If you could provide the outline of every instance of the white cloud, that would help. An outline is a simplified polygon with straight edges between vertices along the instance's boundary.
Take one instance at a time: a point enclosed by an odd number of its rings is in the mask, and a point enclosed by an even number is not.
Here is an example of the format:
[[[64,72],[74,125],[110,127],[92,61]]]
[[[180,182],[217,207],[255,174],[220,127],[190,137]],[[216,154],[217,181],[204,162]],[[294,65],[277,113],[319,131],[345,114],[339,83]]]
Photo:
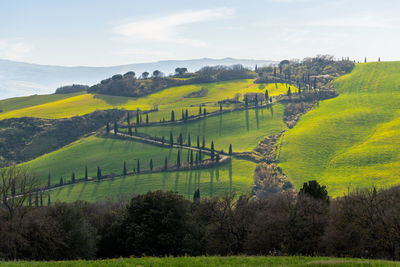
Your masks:
[[[306,26],[311,26],[332,27],[350,27],[373,28],[393,28],[395,24],[392,22],[382,17],[378,17],[370,15],[363,15],[365,16],[349,17],[335,18],[327,19],[312,21],[306,24]]]
[[[22,42],[5,40],[0,40],[0,58],[8,59],[13,60],[18,60],[23,59],[24,56],[32,50],[32,46],[28,44]]]
[[[226,18],[231,16],[234,14],[235,10],[231,8],[217,8],[215,9],[210,9],[195,11],[186,11],[162,17],[125,23],[118,25],[113,28],[113,33],[124,37],[131,41],[166,41],[193,46],[198,46],[203,47],[208,46],[206,42],[193,39],[190,39],[180,36],[179,31],[182,27],[190,24],[215,20]]]

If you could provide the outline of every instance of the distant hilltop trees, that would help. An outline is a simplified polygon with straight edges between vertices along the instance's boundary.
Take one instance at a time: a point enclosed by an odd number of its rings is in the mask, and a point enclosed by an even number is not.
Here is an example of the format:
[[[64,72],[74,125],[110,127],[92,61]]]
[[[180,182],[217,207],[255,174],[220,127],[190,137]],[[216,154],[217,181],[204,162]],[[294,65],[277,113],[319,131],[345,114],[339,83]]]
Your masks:
[[[128,96],[135,97],[147,95],[169,87],[199,83],[214,82],[238,79],[255,78],[257,74],[239,64],[238,65],[226,66],[207,66],[202,68],[198,71],[193,73],[188,72],[187,68],[179,67],[175,69],[175,74],[166,76],[159,70],[154,70],[151,74],[148,72],[144,72],[138,77],[135,72],[131,71],[124,74],[117,74],[107,79],[103,80],[99,83],[89,88],[87,92],[94,93],[98,93],[111,95]]]
[[[74,84],[73,85],[63,86],[56,89],[55,94],[66,94],[78,92],[87,91],[89,88],[90,87],[86,85]]]

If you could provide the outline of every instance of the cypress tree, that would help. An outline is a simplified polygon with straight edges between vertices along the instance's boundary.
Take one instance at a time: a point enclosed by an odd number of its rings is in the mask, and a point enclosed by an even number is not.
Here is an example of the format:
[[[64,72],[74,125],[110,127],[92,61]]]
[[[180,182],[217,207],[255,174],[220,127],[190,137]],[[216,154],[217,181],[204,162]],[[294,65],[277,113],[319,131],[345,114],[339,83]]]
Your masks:
[[[180,133],[179,138],[179,143],[181,147],[183,144],[183,138],[182,133]]]
[[[216,162],[218,163],[220,159],[220,157],[219,153],[216,153]]]
[[[140,123],[139,111],[137,109],[136,116],[136,125],[139,125]]]
[[[110,131],[110,126],[108,121],[106,124],[106,132],[109,133]]]
[[[135,127],[135,135],[137,136],[138,135],[138,131],[136,125]]]
[[[245,106],[247,109],[248,105],[248,99],[246,95],[244,101],[245,99]]]
[[[190,132],[188,135],[188,147],[191,147],[191,141]]]
[[[204,108],[203,111],[204,116],[208,115],[207,114],[206,108]]]
[[[171,112],[171,120],[172,122],[175,121],[175,115],[173,109]]]
[[[265,99],[267,105],[268,103],[269,97],[269,93],[267,89],[265,92]]]
[[[146,125],[150,124],[149,123],[149,118],[147,113],[146,115]]]
[[[190,159],[190,165],[193,166],[194,159],[193,158],[193,150],[191,150]]]
[[[48,176],[48,180],[47,187],[50,188],[51,186],[51,176],[49,172]]]
[[[11,189],[11,196],[14,197],[16,193],[15,184],[15,180],[12,180]]]
[[[180,150],[178,150],[177,159],[177,167],[179,170],[181,163],[180,154]]]
[[[141,125],[143,121],[142,118],[142,113],[138,114],[140,115],[140,123]]]
[[[183,108],[182,111],[182,120],[185,120],[185,116]]]
[[[187,108],[185,111],[185,120],[188,120],[189,117],[188,110]]]
[[[99,166],[97,168],[97,177],[98,181],[100,181],[102,177],[101,170]]]
[[[123,167],[123,176],[126,176],[127,174],[126,160],[125,162],[124,160]]]
[[[127,124],[130,125],[130,115],[128,111],[127,114]]]
[[[258,104],[258,94],[256,94],[255,97],[255,105],[257,108]]]
[[[153,171],[153,162],[151,158],[150,161],[150,171]]]
[[[232,144],[230,144],[229,149],[229,154],[231,157],[232,153]]]
[[[200,140],[198,135],[197,138],[197,148],[200,148]]]
[[[270,102],[271,104],[273,100],[271,96],[270,98]]]
[[[220,112],[222,112],[223,108],[222,103],[220,103]]]
[[[75,183],[75,174],[73,171],[71,177],[71,182],[74,183]]]
[[[50,206],[51,205],[50,194],[48,194],[48,198],[47,205]]]
[[[164,170],[167,170],[168,168],[168,159],[169,158],[165,157],[164,166]]]
[[[114,135],[117,135],[118,131],[118,126],[116,121],[114,124]]]
[[[202,113],[201,105],[199,105],[199,115],[203,114]]]
[[[199,155],[197,151],[195,161],[196,167],[198,165],[199,159]]]
[[[205,146],[205,137],[203,134],[202,143],[202,147],[204,150]]]
[[[173,135],[171,130],[170,133],[170,146],[173,147]]]
[[[61,187],[64,183],[63,180],[63,177],[61,175],[60,182]]]
[[[43,207],[43,195],[41,191],[40,196],[40,207]]]
[[[200,148],[199,153],[199,162],[203,161],[202,160],[202,151]]]
[[[137,163],[137,173],[140,173],[140,162],[138,158]]]
[[[165,139],[163,135],[161,140],[162,144],[163,146],[165,142]]]
[[[85,168],[85,179],[87,182],[88,178],[88,174],[87,165]]]
[[[128,132],[131,137],[133,135],[132,130],[131,124],[130,126],[129,124]]]
[[[194,202],[200,202],[200,193],[199,189],[197,189],[194,194],[193,199]]]
[[[214,144],[212,140],[211,145],[211,160],[214,160],[215,153],[214,148]]]

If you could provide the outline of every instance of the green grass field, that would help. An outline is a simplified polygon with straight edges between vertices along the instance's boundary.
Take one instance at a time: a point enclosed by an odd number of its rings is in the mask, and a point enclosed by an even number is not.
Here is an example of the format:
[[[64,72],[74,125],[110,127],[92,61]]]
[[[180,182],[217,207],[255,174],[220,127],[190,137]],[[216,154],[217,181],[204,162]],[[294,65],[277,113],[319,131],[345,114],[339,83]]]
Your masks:
[[[124,108],[128,110],[149,110],[157,106],[159,110],[150,114],[150,121],[160,121],[162,118],[169,119],[171,110],[175,110],[178,114],[181,109],[188,109],[190,114],[198,114],[198,104],[210,102],[216,102],[228,98],[232,98],[238,93],[243,94],[247,92],[265,92],[265,88],[269,90],[271,96],[273,96],[287,92],[287,86],[283,84],[254,84],[252,79],[246,79],[240,80],[201,84],[172,87],[144,97],[136,98],[112,96],[87,94],[71,94],[69,98],[65,98],[65,95],[54,95],[23,98],[17,98],[12,101],[6,100],[0,103],[0,109],[4,110],[0,115],[0,120],[3,119],[17,117],[32,117],[51,118],[55,119],[87,114],[98,109]],[[208,89],[208,93],[205,97],[195,98],[184,98],[191,92],[200,90],[202,88]],[[220,108],[217,106],[208,106],[207,109],[210,112]]]
[[[178,149],[169,149],[129,140],[122,140],[110,138],[102,138],[94,136],[89,137],[81,139],[56,151],[49,153],[23,164],[29,168],[43,183],[47,183],[47,176],[50,171],[52,183],[59,183],[61,175],[65,179],[70,180],[72,172],[75,172],[76,178],[84,178],[85,166],[88,166],[88,173],[89,177],[96,177],[97,173],[97,166],[101,166],[103,176],[111,173],[122,174],[123,170],[123,161],[126,161],[128,171],[132,171],[137,165],[136,159],[139,159],[141,163],[141,169],[145,170],[149,169],[149,162],[152,158],[154,168],[163,166],[166,155],[169,162],[176,163]],[[184,150],[182,155],[186,155]]]
[[[109,199],[110,200],[118,200],[121,198],[127,199],[137,194],[142,194],[151,191],[161,190],[178,192],[190,200],[193,197],[194,191],[199,188],[202,197],[209,197],[223,194],[226,192],[250,192],[253,181],[253,171],[256,164],[248,161],[232,159],[232,162],[228,162],[216,167],[208,169],[192,170],[141,174],[106,180],[100,182],[94,181],[69,185],[55,190],[51,190],[51,198],[53,202],[57,200],[69,202],[77,200],[83,200],[92,201]]]
[[[381,187],[389,187],[400,183],[400,108],[400,62],[380,62],[376,63],[358,64],[352,73],[338,78],[335,82],[335,87],[340,95],[336,98],[320,102],[318,107],[303,116],[297,125],[286,133],[283,138],[280,156],[281,167],[296,187],[300,187],[303,182],[314,179],[327,186],[329,193],[333,196],[339,196],[350,188],[377,186]]]
[[[287,128],[282,119],[284,107],[280,103],[269,108],[264,108],[236,111],[189,122],[175,125],[139,127],[137,133],[144,133],[150,136],[164,137],[169,140],[171,130],[175,140],[181,132],[186,144],[190,132],[192,146],[196,145],[197,135],[200,135],[200,142],[202,142],[202,136],[205,136],[206,142],[208,149],[212,140],[214,141],[215,149],[227,152],[231,143],[235,152],[239,152],[250,151],[256,147],[258,143],[263,137],[278,133]]]
[[[34,95],[30,96],[20,97],[11,98],[3,100],[0,100],[0,110],[5,113],[13,110],[22,109],[33,106],[47,103],[60,100],[63,99],[72,97],[83,94],[84,93],[74,93],[70,94],[60,94],[38,95]]]
[[[11,267],[21,267],[25,266],[40,267],[54,266],[67,267],[106,267],[117,266],[121,267],[130,266],[152,266],[156,267],[161,266],[191,267],[200,266],[290,266],[343,266],[347,267],[370,266],[400,266],[400,262],[396,262],[377,260],[358,259],[346,258],[314,257],[301,257],[297,256],[289,257],[281,257],[241,256],[232,256],[230,257],[172,257],[156,258],[152,257],[136,258],[126,258],[102,260],[90,261],[70,261],[48,262],[0,262],[0,266]]]

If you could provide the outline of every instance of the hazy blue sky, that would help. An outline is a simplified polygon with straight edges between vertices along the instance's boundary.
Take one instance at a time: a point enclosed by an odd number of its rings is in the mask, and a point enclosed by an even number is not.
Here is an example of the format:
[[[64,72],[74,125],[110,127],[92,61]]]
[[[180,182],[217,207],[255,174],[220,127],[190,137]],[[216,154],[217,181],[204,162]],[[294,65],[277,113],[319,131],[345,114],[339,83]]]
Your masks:
[[[356,60],[365,58],[376,60],[379,56],[384,60],[400,60],[400,0],[259,0],[221,1],[217,0],[185,1],[171,1],[81,0],[0,0],[0,58],[44,64],[63,65],[90,65],[94,66],[124,64],[171,59],[187,59],[207,57],[218,58],[226,57],[279,60],[284,59],[301,58],[318,54],[331,54],[337,57],[348,56]]]

